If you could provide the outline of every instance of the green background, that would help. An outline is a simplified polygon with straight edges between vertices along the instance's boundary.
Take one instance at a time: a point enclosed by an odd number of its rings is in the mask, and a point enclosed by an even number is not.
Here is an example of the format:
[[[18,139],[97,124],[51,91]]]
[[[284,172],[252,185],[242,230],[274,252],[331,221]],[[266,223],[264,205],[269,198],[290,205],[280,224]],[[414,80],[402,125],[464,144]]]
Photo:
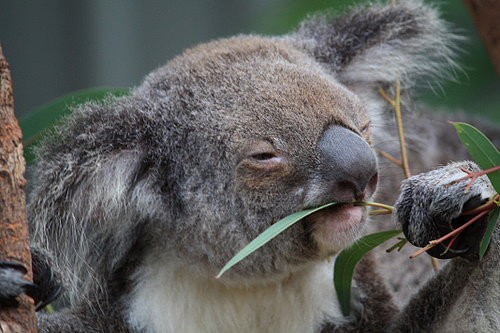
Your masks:
[[[14,84],[14,93],[17,115],[21,116],[41,105],[67,93],[85,88],[102,86],[115,87],[129,87],[139,85],[144,75],[167,61],[186,48],[201,42],[242,33],[279,34],[292,30],[308,13],[326,9],[341,10],[350,5],[364,1],[322,0],[152,0],[131,1],[123,0],[54,0],[50,1],[25,0],[21,1],[2,1],[0,5],[0,39],[11,68]],[[479,39],[469,16],[462,2],[458,0],[429,1],[439,7],[444,18],[452,23],[453,29],[468,38],[460,46],[463,51],[458,60],[463,69],[454,81],[442,82],[440,89],[421,91],[421,100],[437,108],[465,111],[480,114],[500,123],[500,82]]]

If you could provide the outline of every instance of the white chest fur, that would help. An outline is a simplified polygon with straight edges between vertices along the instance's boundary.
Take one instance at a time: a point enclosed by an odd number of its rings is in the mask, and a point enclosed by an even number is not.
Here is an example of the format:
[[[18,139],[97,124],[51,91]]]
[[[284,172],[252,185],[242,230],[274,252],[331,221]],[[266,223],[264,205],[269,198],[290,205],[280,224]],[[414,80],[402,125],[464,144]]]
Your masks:
[[[148,332],[212,332],[216,333],[231,332],[313,332],[327,319],[339,322],[345,321],[340,312],[332,282],[332,263],[322,262],[304,272],[298,273],[284,280],[257,287],[243,288],[228,288],[215,279],[203,280],[183,271],[176,265],[170,264],[145,267],[140,279],[131,297],[127,316],[130,327]]]

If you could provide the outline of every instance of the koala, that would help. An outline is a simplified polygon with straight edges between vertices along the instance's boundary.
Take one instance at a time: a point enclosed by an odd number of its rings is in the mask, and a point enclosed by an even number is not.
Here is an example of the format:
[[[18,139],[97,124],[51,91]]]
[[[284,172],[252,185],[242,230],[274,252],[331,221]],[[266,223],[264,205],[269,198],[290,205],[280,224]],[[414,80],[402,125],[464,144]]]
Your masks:
[[[455,42],[461,38],[453,34],[434,8],[418,0],[355,7],[343,14],[317,14],[306,19],[294,32],[274,37],[247,35],[217,40],[191,48],[147,76],[127,97],[111,97],[103,103],[89,103],[79,106],[41,147],[28,209],[33,245],[53,255],[54,265],[64,284],[65,305],[54,314],[38,314],[40,332],[486,332],[500,330],[499,231],[496,227],[486,256],[479,262],[476,253],[487,217],[465,232],[445,257],[440,250],[432,254],[450,259],[435,275],[428,278],[403,266],[391,255],[385,262],[376,254],[367,255],[358,265],[354,276],[350,316],[342,316],[331,278],[336,255],[367,232],[392,226],[392,217],[380,223],[368,217],[368,208],[354,203],[370,200],[397,204],[395,216],[409,241],[419,247],[465,222],[460,212],[476,207],[496,193],[484,175],[465,193],[466,182],[449,183],[465,175],[459,168],[478,169],[472,162],[447,162],[468,159],[445,115],[429,113],[410,101],[410,94],[422,84],[450,76],[454,69]],[[399,79],[408,147],[413,170],[421,173],[404,181],[401,170],[377,154],[378,149],[395,155],[399,148],[391,107],[379,93],[379,86],[389,93]],[[300,220],[217,279],[217,272],[243,247],[278,220],[293,213],[331,202],[340,203]],[[488,124],[480,128],[498,142],[500,130]],[[397,290],[413,283],[420,288],[410,294],[398,294]],[[5,274],[11,285],[21,285],[19,274]],[[0,271],[16,270],[6,265]]]

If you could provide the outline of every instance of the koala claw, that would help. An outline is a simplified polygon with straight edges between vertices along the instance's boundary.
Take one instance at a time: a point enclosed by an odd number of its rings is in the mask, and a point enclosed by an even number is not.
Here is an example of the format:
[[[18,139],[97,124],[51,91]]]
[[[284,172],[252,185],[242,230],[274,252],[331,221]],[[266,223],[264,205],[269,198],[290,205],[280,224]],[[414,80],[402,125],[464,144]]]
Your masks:
[[[34,265],[33,268],[34,283],[24,280],[23,276],[27,273],[27,269],[22,265],[18,263],[7,261],[0,261],[0,307],[16,307],[19,305],[16,299],[20,294],[24,293],[33,299],[36,307],[37,312],[55,300],[62,293],[62,284],[56,278],[54,272],[50,266],[46,265]]]
[[[54,272],[51,267],[47,267],[47,271],[48,277],[42,281],[39,282],[43,288],[41,288],[42,292],[39,298],[35,299],[36,307],[36,312],[44,308],[58,298],[61,293],[63,289],[62,283],[60,283],[55,277]]]
[[[472,182],[468,181],[453,182],[466,174],[462,169],[474,172],[481,170],[474,162],[456,162],[432,171],[414,176],[403,182],[401,194],[395,205],[397,219],[401,224],[406,237],[411,244],[420,247],[426,246],[430,241],[441,237],[459,227],[471,219],[473,215],[461,216],[462,212],[476,208],[485,202],[496,193],[487,177],[481,176]],[[475,252],[470,250],[477,248],[486,227],[487,214],[470,226],[459,235],[449,250],[445,251],[447,244],[440,244],[427,251],[430,255],[441,259],[445,259],[459,256],[468,257]],[[467,186],[471,187],[466,191]]]
[[[35,300],[39,299],[41,294],[40,288],[35,284],[25,280],[21,277],[27,273],[27,269],[22,265],[18,263],[7,261],[0,261],[0,285],[2,285],[2,290],[0,293],[0,303],[1,307],[17,307],[18,305],[16,298],[18,296],[23,292]]]

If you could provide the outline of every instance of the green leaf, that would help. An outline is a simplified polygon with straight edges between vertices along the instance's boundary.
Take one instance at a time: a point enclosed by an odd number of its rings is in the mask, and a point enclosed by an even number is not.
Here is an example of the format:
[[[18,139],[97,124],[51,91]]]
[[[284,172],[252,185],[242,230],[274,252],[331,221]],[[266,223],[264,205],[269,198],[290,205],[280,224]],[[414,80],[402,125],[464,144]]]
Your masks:
[[[263,232],[252,241],[234,256],[221,270],[215,278],[219,278],[225,272],[230,268],[255,251],[261,247],[268,242],[277,235],[298,221],[311,214],[322,209],[338,204],[334,202],[319,207],[298,212],[290,215],[282,219],[275,223]]]
[[[481,260],[482,259],[488,247],[494,229],[500,217],[500,207],[496,207],[489,215],[488,220],[488,225],[485,233],[480,243],[480,250],[479,254]]]
[[[338,256],[335,261],[334,268],[334,284],[341,309],[344,316],[349,316],[350,311],[351,284],[355,267],[364,255],[377,246],[402,232],[399,230],[392,230],[372,234],[362,237],[349,247],[343,250]]]
[[[483,170],[486,170],[494,167],[500,165],[500,153],[488,138],[476,128],[468,124],[452,122],[452,125],[456,128],[458,136],[470,154]],[[495,171],[487,174],[491,182],[497,193],[500,193],[500,171]]]
[[[32,148],[43,136],[47,130],[51,128],[63,117],[67,115],[71,112],[71,107],[89,101],[102,101],[108,96],[123,96],[129,94],[129,90],[121,88],[92,88],[75,92],[61,97],[38,108],[31,112],[27,115],[20,119],[19,123],[23,133],[23,139],[24,153],[27,165],[33,162],[34,156]]]

